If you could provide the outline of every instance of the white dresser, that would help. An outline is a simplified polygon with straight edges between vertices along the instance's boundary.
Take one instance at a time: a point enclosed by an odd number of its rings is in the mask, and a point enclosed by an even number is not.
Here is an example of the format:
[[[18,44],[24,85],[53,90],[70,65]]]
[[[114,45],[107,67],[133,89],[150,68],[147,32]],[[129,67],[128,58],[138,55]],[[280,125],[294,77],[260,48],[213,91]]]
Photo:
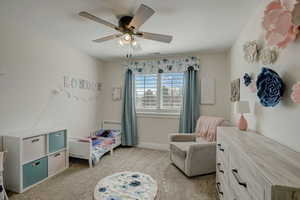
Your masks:
[[[69,156],[67,136],[67,131],[64,129],[56,129],[54,130],[44,130],[22,131],[6,134],[8,135],[3,135],[3,148],[8,152],[5,164],[5,171],[4,175],[5,183],[7,189],[16,192],[21,193],[52,176],[69,167]]]
[[[300,153],[296,152],[291,149],[272,140],[266,137],[253,132],[243,132],[234,127],[218,127],[217,148],[217,165],[216,186],[219,199],[224,200],[300,200]]]

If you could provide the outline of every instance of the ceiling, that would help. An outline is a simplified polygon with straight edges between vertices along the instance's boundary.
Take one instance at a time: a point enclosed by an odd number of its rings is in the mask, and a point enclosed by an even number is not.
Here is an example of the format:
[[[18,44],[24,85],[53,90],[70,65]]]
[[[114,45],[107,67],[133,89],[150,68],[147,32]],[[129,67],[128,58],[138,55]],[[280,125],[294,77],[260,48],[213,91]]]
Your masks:
[[[109,60],[122,57],[126,54],[127,50],[119,45],[117,40],[108,41],[102,44],[91,42],[94,39],[117,32],[111,29],[83,18],[77,15],[79,11],[87,11],[95,15],[116,24],[118,23],[117,16],[131,14],[143,3],[153,8],[156,12],[139,30],[150,32],[173,35],[174,37],[171,44],[166,44],[147,40],[139,39],[142,50],[135,52],[135,55],[145,56],[159,52],[162,54],[175,54],[187,52],[208,51],[220,51],[229,49],[261,0],[161,0],[150,0],[146,1],[136,0],[28,0],[24,1],[16,0],[5,0],[0,2],[0,18],[7,21],[24,27],[33,29],[51,38],[65,42],[68,45],[79,49],[92,56],[105,60]]]

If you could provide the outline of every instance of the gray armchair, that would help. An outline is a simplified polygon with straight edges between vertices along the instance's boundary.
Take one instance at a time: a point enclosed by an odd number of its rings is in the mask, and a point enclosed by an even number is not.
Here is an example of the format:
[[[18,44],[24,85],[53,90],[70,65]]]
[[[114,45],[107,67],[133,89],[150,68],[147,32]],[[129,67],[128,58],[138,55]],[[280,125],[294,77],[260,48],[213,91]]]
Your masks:
[[[194,134],[172,134],[169,136],[170,148],[170,158],[173,163],[183,172],[189,177],[198,175],[202,175],[212,173],[216,171],[216,142],[209,142],[203,139],[198,137]]]

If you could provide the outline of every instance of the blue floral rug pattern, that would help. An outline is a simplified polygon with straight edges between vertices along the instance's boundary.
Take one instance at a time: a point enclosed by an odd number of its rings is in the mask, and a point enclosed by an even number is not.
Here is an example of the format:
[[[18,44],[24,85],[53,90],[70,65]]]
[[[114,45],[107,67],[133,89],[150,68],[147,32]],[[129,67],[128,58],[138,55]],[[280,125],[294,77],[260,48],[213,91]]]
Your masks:
[[[158,188],[155,180],[150,176],[142,173],[136,172],[120,172],[122,173],[117,173],[106,177],[101,180],[96,186],[94,194],[95,200],[154,200],[156,196]]]

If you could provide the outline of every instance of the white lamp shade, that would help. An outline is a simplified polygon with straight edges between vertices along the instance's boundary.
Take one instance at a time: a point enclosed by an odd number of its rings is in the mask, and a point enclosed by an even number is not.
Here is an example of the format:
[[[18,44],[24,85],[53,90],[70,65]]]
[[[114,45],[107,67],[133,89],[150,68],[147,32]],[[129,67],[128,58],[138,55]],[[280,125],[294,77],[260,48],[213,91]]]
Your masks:
[[[247,101],[238,101],[240,102],[236,102],[235,105],[235,112],[240,114],[249,113],[250,113],[250,109],[249,102]]]

